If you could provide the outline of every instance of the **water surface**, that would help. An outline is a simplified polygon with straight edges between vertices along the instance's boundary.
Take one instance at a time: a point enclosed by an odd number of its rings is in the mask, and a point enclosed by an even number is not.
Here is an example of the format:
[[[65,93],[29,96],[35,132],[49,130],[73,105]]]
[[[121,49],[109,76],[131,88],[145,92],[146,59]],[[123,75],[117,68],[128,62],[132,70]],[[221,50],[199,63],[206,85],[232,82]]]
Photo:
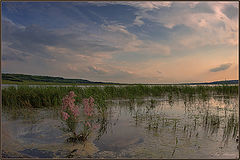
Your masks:
[[[176,99],[170,102],[163,98],[162,99],[150,97],[134,100],[123,99],[107,101],[108,108],[106,116],[99,119],[99,128],[95,130],[85,144],[74,144],[65,142],[69,135],[61,130],[61,121],[57,109],[46,109],[24,110],[16,112],[12,111],[4,111],[2,116],[3,146],[3,155],[6,157],[61,158],[71,157],[90,158],[218,158],[238,158],[238,152],[236,139],[238,132],[238,126],[239,120],[238,97],[233,97],[215,96],[206,101],[198,99],[194,99],[190,101],[185,101],[181,99]]]

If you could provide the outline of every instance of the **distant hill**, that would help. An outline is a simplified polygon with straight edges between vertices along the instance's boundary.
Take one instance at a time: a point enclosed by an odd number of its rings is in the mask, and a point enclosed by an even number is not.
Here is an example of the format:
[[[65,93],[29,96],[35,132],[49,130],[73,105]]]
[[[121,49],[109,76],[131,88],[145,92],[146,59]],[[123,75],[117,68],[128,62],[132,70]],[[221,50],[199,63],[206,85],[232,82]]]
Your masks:
[[[196,83],[181,83],[184,85],[205,85],[210,84],[208,85],[215,84],[237,84],[240,82],[237,80],[226,80],[224,81],[218,81],[210,82]]]
[[[8,84],[119,84],[120,86],[120,83],[104,82],[96,82],[83,79],[68,79],[60,77],[42,76],[31,75],[19,74],[14,74],[2,73],[2,77],[3,83]],[[238,84],[239,81],[237,80],[228,80],[224,81],[216,81],[212,82],[194,83],[184,83],[174,84],[177,85],[195,85],[220,84]],[[150,85],[152,84],[147,84]],[[156,85],[155,83],[154,85]]]
[[[15,81],[17,84],[26,83],[36,82],[49,83],[55,83],[60,84],[58,83],[69,84],[116,84],[118,83],[104,82],[95,82],[83,79],[67,79],[60,77],[41,76],[32,75],[18,74],[13,74],[3,73],[2,75],[2,79],[4,83],[10,82],[14,83]]]

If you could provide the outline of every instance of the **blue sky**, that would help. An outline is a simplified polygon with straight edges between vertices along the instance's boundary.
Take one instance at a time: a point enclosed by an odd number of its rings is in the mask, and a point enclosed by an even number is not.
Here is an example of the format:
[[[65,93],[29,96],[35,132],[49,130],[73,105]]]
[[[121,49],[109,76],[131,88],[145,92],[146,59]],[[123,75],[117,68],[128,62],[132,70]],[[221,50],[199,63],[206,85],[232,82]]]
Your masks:
[[[81,78],[96,81],[106,81],[130,83],[166,83],[197,82],[230,79],[237,79],[238,75],[238,34],[239,30],[238,25],[238,14],[239,10],[237,2],[2,2],[2,72],[40,75],[59,76],[67,78]]]

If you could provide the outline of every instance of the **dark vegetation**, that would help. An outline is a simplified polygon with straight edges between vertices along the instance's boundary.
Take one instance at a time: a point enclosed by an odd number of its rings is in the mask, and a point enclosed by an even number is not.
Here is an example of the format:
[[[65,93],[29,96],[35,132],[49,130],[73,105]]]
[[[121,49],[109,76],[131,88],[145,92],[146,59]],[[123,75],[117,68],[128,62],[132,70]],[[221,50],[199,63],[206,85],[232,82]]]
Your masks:
[[[3,72],[2,77],[2,79],[4,84],[113,84],[115,83],[103,82],[95,82],[87,80],[81,79],[67,79],[60,77],[41,76],[30,75],[20,74],[4,74]]]
[[[182,83],[185,85],[204,85],[207,84],[205,85],[210,84],[210,85],[213,84],[211,85],[218,84],[237,84],[240,82],[237,80],[226,80],[224,81],[217,81],[211,82],[197,83]]]
[[[114,99],[128,99],[132,100],[145,97],[154,97],[167,98],[171,102],[180,98],[186,100],[190,100],[197,97],[205,101],[212,95],[236,96],[238,95],[238,86],[231,86],[227,85],[217,86],[175,86],[171,85],[161,86],[132,85],[127,86],[121,86],[117,87],[113,86],[95,87],[52,87],[54,86],[46,87],[41,86],[35,87],[23,86],[2,88],[2,103],[3,107],[12,108],[21,108],[25,107],[34,108],[47,107],[60,106],[62,102],[62,98],[70,92],[68,91],[74,91],[77,96],[76,101],[77,103],[81,103],[83,98],[89,98],[91,95],[95,100],[95,102],[99,108],[99,109],[103,109],[106,105],[105,104],[105,100]]]

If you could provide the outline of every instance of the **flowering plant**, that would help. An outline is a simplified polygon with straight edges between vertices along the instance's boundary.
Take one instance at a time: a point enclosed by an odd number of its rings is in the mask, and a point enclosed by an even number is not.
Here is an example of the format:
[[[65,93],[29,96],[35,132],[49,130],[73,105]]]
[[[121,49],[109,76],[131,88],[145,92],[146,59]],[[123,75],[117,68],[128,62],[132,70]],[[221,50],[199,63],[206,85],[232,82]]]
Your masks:
[[[72,91],[70,91],[69,94],[64,97],[62,101],[61,117],[62,119],[66,124],[68,128],[66,131],[70,132],[74,135],[67,140],[70,141],[74,142],[78,141],[82,142],[86,140],[93,129],[97,128],[97,127],[94,123],[93,115],[95,115],[94,106],[94,98],[91,97],[87,99],[83,99],[84,115],[82,116],[86,119],[80,121],[80,106],[76,105],[75,106],[75,101],[74,97],[76,97],[75,93]],[[82,123],[82,129],[79,134],[77,134],[76,129],[77,129],[77,125],[79,122]]]

